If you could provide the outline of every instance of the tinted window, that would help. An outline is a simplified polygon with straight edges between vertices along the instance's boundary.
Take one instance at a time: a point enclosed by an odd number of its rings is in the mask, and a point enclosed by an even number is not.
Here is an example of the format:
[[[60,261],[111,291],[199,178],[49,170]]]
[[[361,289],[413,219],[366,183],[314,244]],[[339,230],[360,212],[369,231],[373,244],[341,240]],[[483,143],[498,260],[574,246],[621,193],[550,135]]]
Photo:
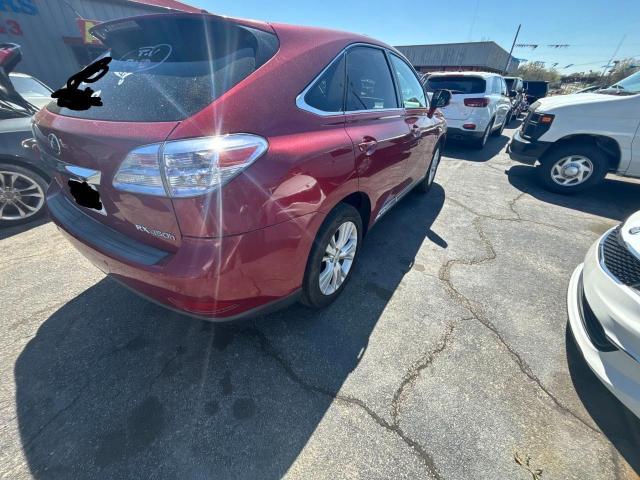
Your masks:
[[[109,65],[109,72],[94,84],[82,84],[80,88],[90,87],[101,95],[103,106],[83,111],[74,111],[51,104],[46,108],[63,115],[89,119],[131,121],[174,121],[184,119],[200,110],[251,74],[271,57],[278,48],[277,38],[272,34],[226,21],[197,16],[189,17],[162,16],[128,19],[98,27],[97,33],[110,48],[109,54],[113,59]]]
[[[509,78],[511,79],[505,79],[506,84],[509,91],[513,91],[516,90],[515,79]]]
[[[479,77],[463,76],[433,76],[428,79],[426,84],[428,91],[433,91],[439,89],[446,89],[450,90],[455,94],[469,94],[484,93],[486,90],[486,83],[484,79]]]
[[[398,107],[395,90],[390,71],[384,54],[380,49],[364,47],[356,47],[348,50],[347,61],[347,89],[346,110],[349,111],[382,109]]]
[[[322,75],[314,84],[305,96],[305,102],[310,106],[326,112],[341,112],[343,109],[345,77],[345,63],[344,54],[338,60],[334,61]]]
[[[424,91],[412,68],[407,65],[403,60],[394,55],[390,55],[392,66],[398,80],[401,93],[401,97],[405,108],[426,108],[426,101]]]

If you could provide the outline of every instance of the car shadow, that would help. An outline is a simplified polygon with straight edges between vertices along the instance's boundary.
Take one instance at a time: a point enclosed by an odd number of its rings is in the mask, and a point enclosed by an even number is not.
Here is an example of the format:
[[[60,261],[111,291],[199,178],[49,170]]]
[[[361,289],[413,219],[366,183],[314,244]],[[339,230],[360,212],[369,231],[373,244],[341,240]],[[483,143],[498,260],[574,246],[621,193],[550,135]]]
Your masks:
[[[586,213],[621,221],[640,208],[640,185],[637,181],[609,176],[599,185],[579,194],[571,195],[561,195],[544,190],[537,181],[535,167],[524,165],[514,165],[507,170],[508,180],[511,185],[541,201],[580,211]]]
[[[33,477],[41,479],[76,478],[280,478],[287,472],[320,424],[339,389],[362,358],[375,325],[427,237],[444,249],[448,243],[430,229],[442,208],[446,194],[436,183],[428,195],[410,194],[391,211],[367,235],[356,270],[342,295],[328,308],[316,312],[299,305],[249,322],[225,326],[192,319],[153,305],[106,278],[65,304],[47,319],[21,353],[15,364],[17,417],[23,449]]]
[[[486,162],[490,160],[506,148],[510,138],[503,133],[501,136],[497,137],[490,136],[485,146],[482,150],[477,150],[470,143],[461,140],[447,139],[446,145],[443,153],[448,157],[460,160],[475,162]]]
[[[49,218],[46,215],[41,218],[32,221],[21,225],[0,228],[0,240],[3,240],[27,231],[45,224],[49,222]]]
[[[566,347],[569,372],[576,391],[585,408],[598,427],[636,473],[640,475],[640,420],[617,399],[601,382],[590,369],[579,350],[567,324],[566,337]]]

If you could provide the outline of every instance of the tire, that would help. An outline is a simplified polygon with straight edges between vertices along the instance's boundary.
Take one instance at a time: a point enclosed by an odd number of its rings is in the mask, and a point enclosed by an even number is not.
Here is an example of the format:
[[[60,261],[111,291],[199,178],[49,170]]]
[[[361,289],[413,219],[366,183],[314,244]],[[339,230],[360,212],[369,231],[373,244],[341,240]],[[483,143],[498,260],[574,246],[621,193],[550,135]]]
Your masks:
[[[605,153],[593,145],[570,143],[554,149],[542,158],[537,169],[538,178],[542,186],[549,191],[562,194],[573,194],[584,191],[602,182],[608,170],[608,161]],[[580,171],[571,181],[571,175],[575,171],[575,167]],[[590,169],[589,174],[586,169]]]
[[[312,308],[322,308],[333,302],[340,294],[350,278],[357,260],[362,241],[362,222],[359,212],[351,205],[340,203],[332,211],[325,220],[314,240],[308,260],[303,281],[301,302]],[[327,289],[323,292],[320,279],[321,273],[331,269],[331,264],[323,261],[331,239],[335,240],[339,228],[350,222],[355,228],[354,235],[349,237],[346,245],[355,238],[355,246],[353,246],[353,256],[347,270],[346,275],[335,290]],[[347,260],[345,257],[339,267],[344,273],[344,267]],[[332,273],[329,281],[330,285],[335,277]]]
[[[500,128],[496,130],[491,133],[491,136],[496,137],[500,137],[505,129],[508,117],[505,117],[502,124]]]
[[[485,146],[489,136],[491,134],[495,120],[496,119],[492,119],[484,132],[482,137],[479,139],[474,140],[473,145],[475,149],[482,150]]]
[[[48,183],[42,176],[34,171],[19,165],[0,163],[0,227],[6,227],[23,224],[35,220],[44,214],[45,193],[47,189]]]
[[[436,173],[441,160],[442,147],[442,143],[437,143],[435,147],[431,162],[424,177],[415,187],[416,191],[423,193],[428,193],[433,185]]]

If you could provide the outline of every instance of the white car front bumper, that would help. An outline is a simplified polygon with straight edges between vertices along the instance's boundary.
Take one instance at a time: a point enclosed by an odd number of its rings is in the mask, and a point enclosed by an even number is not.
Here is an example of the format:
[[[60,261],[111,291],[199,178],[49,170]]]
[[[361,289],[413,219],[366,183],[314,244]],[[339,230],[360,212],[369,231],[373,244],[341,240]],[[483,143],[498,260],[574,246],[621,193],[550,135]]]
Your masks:
[[[607,271],[600,261],[601,241],[611,232],[607,232],[588,252],[584,264],[578,266],[571,277],[567,297],[568,313],[571,330],[578,346],[590,368],[611,392],[637,416],[640,417],[640,364],[637,359],[636,347],[640,342],[640,295],[632,289],[618,282],[614,276]]]

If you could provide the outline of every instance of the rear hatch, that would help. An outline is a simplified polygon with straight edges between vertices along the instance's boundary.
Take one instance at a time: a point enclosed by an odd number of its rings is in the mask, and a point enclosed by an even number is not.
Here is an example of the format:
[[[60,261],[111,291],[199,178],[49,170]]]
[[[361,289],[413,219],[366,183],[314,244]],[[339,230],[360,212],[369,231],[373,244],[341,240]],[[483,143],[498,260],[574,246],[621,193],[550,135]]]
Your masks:
[[[441,109],[444,114],[446,119],[457,120],[465,120],[469,118],[473,112],[474,107],[465,105],[465,100],[484,98],[486,89],[486,81],[482,77],[478,77],[465,75],[435,75],[428,78],[426,86],[428,91],[434,91],[438,89],[446,89],[452,91],[452,97],[448,106]]]
[[[171,198],[168,194],[161,159],[155,165],[152,157],[137,165],[157,172],[156,178],[145,177],[147,184],[124,191],[113,186],[114,178],[123,162],[133,150],[151,144],[162,144],[180,122],[206,107],[253,72],[266,61],[259,46],[262,36],[276,36],[228,19],[209,15],[169,14],[127,18],[99,25],[92,33],[111,49],[103,56],[112,56],[108,73],[94,83],[81,84],[80,89],[90,87],[101,97],[103,105],[80,111],[63,108],[52,102],[36,116],[34,131],[44,157],[62,167],[56,177],[64,196],[77,205],[77,184],[74,196],[68,181],[78,179],[68,173],[68,165],[99,172],[99,180],[88,185],[98,193],[104,211],[79,205],[80,210],[107,226],[144,243],[170,251],[175,250],[180,244],[181,237]]]

